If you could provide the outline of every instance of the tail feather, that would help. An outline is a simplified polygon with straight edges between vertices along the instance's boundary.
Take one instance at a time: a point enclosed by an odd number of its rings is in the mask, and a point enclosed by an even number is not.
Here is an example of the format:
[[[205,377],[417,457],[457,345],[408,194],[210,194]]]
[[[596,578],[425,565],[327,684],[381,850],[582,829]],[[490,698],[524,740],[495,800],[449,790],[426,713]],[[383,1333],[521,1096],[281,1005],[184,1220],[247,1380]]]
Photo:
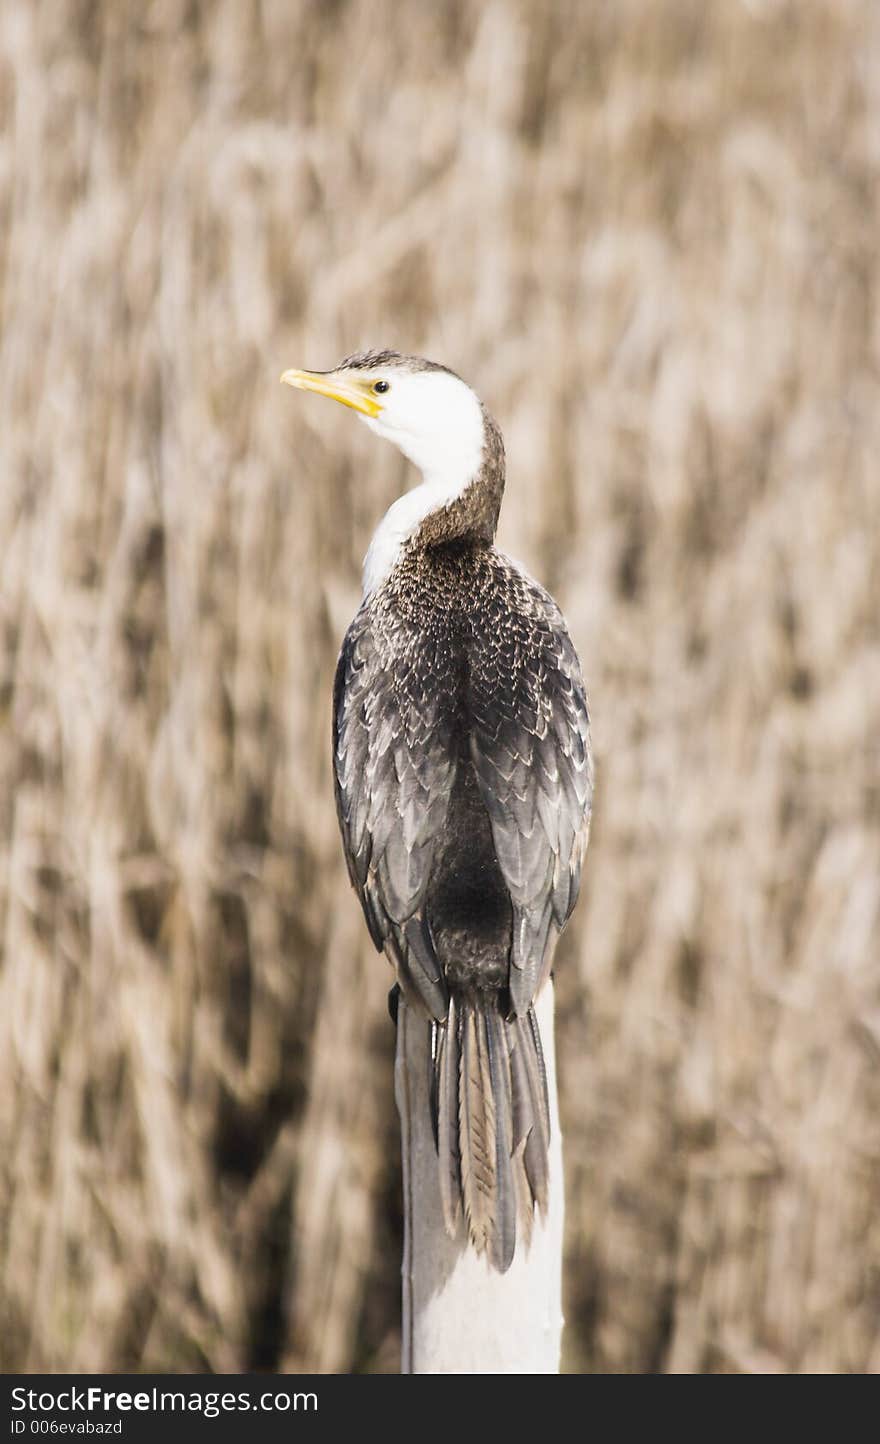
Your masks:
[[[533,1228],[535,1200],[531,1188],[524,1161],[524,1144],[521,1144],[514,1154],[513,1163],[514,1180],[517,1198],[518,1222],[522,1240],[526,1247],[530,1247]]]
[[[548,1136],[550,1125],[548,1082],[546,1068],[538,1023],[534,1008],[530,1007],[527,1014],[527,1020],[537,1065],[543,1110]]]
[[[490,1254],[492,1262],[501,1273],[510,1267],[515,1252],[517,1201],[512,1169],[512,1107],[509,1057],[505,1033],[507,1025],[496,1008],[479,1012],[485,1028],[491,1089],[494,1101],[495,1126],[496,1186],[492,1209],[493,1224]]]
[[[496,1113],[487,1053],[484,1018],[481,1011],[465,1007],[462,1018],[459,1107],[459,1134],[463,1204],[471,1237],[479,1253],[492,1245],[494,1226],[494,1206],[497,1187]]]
[[[531,1007],[526,1017],[504,1018],[492,996],[450,999],[447,1021],[439,1026],[432,1097],[444,1219],[447,1231],[454,1236],[463,1210],[472,1244],[502,1273],[508,1269],[514,1256],[518,1227],[527,1244],[530,1239],[535,1204],[544,1212],[548,1197],[548,1152],[550,1132],[546,1075],[537,1022]]]
[[[435,1127],[440,1173],[440,1189],[446,1230],[453,1237],[461,1214],[462,1188],[458,1122],[460,1058],[459,1015],[455,999],[451,996],[447,1021],[439,1030],[439,1057],[435,1060],[436,1094],[436,1116]]]
[[[527,1022],[517,1018],[517,1045],[515,1049],[519,1064],[523,1071],[531,1109],[532,1126],[526,1137],[523,1157],[525,1170],[533,1198],[543,1212],[547,1208],[549,1187],[548,1160],[550,1125],[546,1071],[535,1012],[530,1009]]]

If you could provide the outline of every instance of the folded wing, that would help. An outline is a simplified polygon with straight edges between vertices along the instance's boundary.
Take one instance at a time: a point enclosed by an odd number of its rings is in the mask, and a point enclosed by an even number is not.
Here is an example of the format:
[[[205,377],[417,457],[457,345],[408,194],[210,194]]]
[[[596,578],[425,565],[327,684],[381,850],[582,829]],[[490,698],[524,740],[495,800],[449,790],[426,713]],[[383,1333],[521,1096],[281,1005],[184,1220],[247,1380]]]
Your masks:
[[[436,656],[424,656],[431,642],[400,619],[385,620],[362,607],[347,633],[338,664],[334,693],[334,769],[337,807],[350,875],[359,896],[375,946],[390,953],[404,987],[414,989],[434,1019],[443,1020],[447,1010],[447,990],[428,929],[425,900],[435,853],[443,831],[457,764],[452,740],[455,709],[455,685],[449,652],[438,647]]]
[[[559,609],[544,589],[505,559],[499,558],[499,577],[471,648],[468,704],[471,723],[471,753],[482,796],[490,815],[495,851],[514,906],[509,986],[515,1014],[524,1015],[549,970],[555,941],[576,902],[589,831],[593,779],[588,708],[578,659]]]

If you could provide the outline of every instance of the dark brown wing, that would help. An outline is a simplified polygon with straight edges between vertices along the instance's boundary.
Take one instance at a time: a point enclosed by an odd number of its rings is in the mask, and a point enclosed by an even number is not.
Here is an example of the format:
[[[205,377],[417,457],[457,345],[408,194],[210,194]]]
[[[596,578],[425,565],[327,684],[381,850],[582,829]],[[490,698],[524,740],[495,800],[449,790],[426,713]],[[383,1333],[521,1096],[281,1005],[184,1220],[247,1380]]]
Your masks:
[[[470,652],[469,706],[471,725],[471,753],[482,796],[490,815],[496,854],[514,906],[510,977],[511,1002],[517,1015],[524,1015],[549,969],[555,940],[575,905],[589,830],[593,778],[588,708],[578,659],[559,608],[540,586],[497,552],[493,585],[488,589]]]
[[[403,619],[386,617],[367,606],[358,613],[345,638],[339,660],[334,691],[334,768],[337,808],[348,867],[376,947],[389,953],[405,988],[410,984],[435,1019],[446,1017],[447,991],[428,930],[424,907],[436,846],[442,834],[456,771],[456,760],[452,737],[456,700],[456,683],[449,649],[433,648],[430,639]]]

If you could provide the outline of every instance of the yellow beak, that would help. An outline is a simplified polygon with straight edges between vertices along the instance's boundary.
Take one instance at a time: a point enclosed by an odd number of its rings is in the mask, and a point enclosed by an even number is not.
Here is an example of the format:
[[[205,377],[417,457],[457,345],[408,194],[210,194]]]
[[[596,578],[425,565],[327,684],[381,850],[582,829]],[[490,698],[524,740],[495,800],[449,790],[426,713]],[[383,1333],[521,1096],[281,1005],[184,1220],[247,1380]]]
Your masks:
[[[284,371],[280,379],[282,383],[329,397],[351,408],[372,418],[378,417],[383,407],[368,391],[368,383],[354,383],[336,376],[332,373],[324,374],[294,369]]]

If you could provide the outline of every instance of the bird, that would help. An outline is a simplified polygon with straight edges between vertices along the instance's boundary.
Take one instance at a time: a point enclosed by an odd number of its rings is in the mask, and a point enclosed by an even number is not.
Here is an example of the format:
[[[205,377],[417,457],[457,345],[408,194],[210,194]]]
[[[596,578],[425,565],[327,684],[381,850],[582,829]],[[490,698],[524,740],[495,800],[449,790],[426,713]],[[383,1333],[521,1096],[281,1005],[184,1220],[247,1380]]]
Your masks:
[[[331,371],[287,370],[281,381],[351,407],[371,431],[395,444],[422,478],[392,504],[373,535],[363,563],[363,598],[341,646],[334,686],[332,755],[336,806],[348,871],[375,946],[392,962],[405,1003],[423,1017],[439,1187],[446,1231],[456,1238],[463,1215],[471,1245],[501,1274],[511,1266],[519,1235],[529,1244],[535,1213],[548,1210],[549,1097],[535,1000],[550,973],[555,945],[576,903],[590,826],[593,782],[590,718],[580,663],[562,613],[547,591],[494,543],[506,476],[501,428],[470,386],[445,365],[389,349],[350,354]]]

